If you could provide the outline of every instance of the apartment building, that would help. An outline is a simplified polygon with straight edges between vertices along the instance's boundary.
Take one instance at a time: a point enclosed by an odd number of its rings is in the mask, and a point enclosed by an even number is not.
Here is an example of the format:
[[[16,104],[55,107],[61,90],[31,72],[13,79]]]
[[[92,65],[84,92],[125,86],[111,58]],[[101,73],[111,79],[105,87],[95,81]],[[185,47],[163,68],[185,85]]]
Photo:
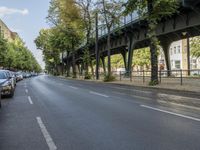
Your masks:
[[[0,35],[4,38],[8,40],[9,42],[13,41],[17,36],[18,38],[18,34],[16,32],[12,32],[2,20],[0,18]]]
[[[172,43],[169,50],[170,60],[171,69],[174,70],[180,70],[178,69],[186,70],[188,69],[187,52],[187,40],[185,39],[183,40],[177,41]],[[197,58],[190,56],[190,69],[200,69],[200,58]],[[166,69],[165,62],[164,54],[161,49],[159,58],[159,62],[160,66],[164,65],[165,66],[164,69]]]

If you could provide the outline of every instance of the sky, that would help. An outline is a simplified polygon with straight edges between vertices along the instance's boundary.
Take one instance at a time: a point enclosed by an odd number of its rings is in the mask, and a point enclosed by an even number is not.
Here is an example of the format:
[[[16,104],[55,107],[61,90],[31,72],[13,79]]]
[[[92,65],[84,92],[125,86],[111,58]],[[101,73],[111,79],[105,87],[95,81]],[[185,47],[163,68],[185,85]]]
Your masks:
[[[40,29],[49,27],[48,24],[45,19],[48,14],[48,12],[49,4],[50,0],[0,0],[0,17],[2,21],[6,24],[11,31],[15,32],[16,31],[26,44],[26,45],[32,52],[38,61],[40,65],[41,65],[43,69],[45,65],[43,61],[41,50],[37,49],[34,43],[34,39],[38,36]]]

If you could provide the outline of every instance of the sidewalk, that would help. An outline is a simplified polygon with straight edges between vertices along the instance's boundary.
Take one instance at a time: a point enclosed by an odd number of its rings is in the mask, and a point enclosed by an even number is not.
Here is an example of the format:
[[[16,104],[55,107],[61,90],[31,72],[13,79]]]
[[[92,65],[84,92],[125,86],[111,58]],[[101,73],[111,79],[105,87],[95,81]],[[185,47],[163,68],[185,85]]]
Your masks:
[[[80,80],[90,82],[94,82],[108,84],[115,84],[123,86],[127,86],[126,85],[135,87],[140,88],[154,90],[166,91],[166,90],[175,92],[180,93],[185,93],[199,96],[200,99],[200,79],[184,79],[184,81],[183,85],[180,85],[180,82],[176,80],[162,80],[162,83],[158,85],[154,86],[149,86],[148,83],[149,82],[148,80],[144,83],[141,81],[134,80],[132,81],[128,80],[124,80],[120,81],[118,80],[110,82],[103,82],[103,80],[96,80],[92,79],[88,80],[84,80],[83,78],[75,78],[77,79],[62,77],[64,76],[59,76],[62,78],[70,79],[75,80]]]

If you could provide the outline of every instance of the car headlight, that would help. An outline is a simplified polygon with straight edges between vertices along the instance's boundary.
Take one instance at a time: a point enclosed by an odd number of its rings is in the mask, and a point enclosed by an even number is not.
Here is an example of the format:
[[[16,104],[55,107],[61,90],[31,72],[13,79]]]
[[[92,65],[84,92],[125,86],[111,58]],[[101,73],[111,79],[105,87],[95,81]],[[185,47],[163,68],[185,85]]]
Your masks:
[[[2,89],[5,90],[11,90],[12,87],[10,82],[8,81],[2,84]]]

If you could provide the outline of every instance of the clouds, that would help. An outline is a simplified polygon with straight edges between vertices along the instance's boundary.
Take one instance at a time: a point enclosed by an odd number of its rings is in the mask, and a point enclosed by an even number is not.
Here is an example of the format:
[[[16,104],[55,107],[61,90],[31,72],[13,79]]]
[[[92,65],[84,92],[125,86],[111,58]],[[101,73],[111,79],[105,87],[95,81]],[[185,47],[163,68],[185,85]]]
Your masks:
[[[0,7],[0,17],[3,17],[7,15],[19,14],[22,15],[28,15],[29,13],[28,9],[20,9],[10,8],[4,7]]]

